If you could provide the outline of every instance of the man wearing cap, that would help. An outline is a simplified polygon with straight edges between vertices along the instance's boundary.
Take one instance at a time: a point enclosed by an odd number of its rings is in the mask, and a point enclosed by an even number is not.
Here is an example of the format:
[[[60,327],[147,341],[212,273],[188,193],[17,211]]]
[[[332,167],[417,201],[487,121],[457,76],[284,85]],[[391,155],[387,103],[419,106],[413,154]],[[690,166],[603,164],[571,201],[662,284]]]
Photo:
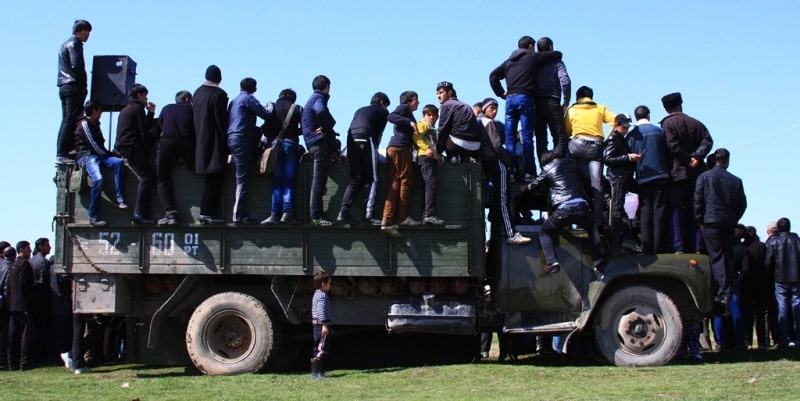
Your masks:
[[[741,179],[728,172],[730,154],[724,147],[715,151],[715,167],[703,173],[698,177],[694,193],[694,212],[696,220],[701,226],[717,291],[715,301],[725,304],[729,303],[732,293],[732,286],[734,271],[733,251],[734,237],[734,229],[739,220],[743,215],[747,205],[746,198]]]
[[[448,157],[460,156],[480,158],[481,149],[481,128],[474,113],[472,106],[457,99],[457,95],[452,83],[445,80],[437,84],[437,98],[441,105],[439,123],[439,135],[437,141],[437,150],[441,155],[446,149]]]
[[[710,151],[713,145],[713,141],[706,127],[699,121],[687,115],[682,112],[682,98],[680,92],[675,92],[662,97],[662,103],[668,115],[660,123],[664,131],[668,149],[672,156],[672,166],[670,174],[672,181],[670,189],[670,202],[672,206],[673,250],[677,253],[701,251],[703,247],[702,235],[692,213],[693,195],[696,179],[706,169],[703,161]]]
[[[70,161],[70,153],[74,148],[74,133],[78,119],[80,118],[88,91],[88,83],[84,60],[83,45],[88,39],[92,30],[91,24],[85,20],[76,20],[73,27],[73,36],[62,44],[59,51],[58,64],[58,78],[57,82],[62,109],[62,118],[57,141],[57,153],[56,164],[62,164]]]
[[[194,172],[204,176],[204,184],[201,198],[199,220],[201,224],[218,224],[223,222],[220,205],[222,196],[223,174],[229,152],[226,140],[226,135],[228,124],[228,94],[218,86],[222,80],[220,67],[212,65],[207,68],[205,75],[205,81],[194,93],[192,100],[196,143],[194,161]]]
[[[533,133],[536,117],[535,100],[538,66],[546,63],[560,61],[563,55],[559,52],[534,52],[534,39],[529,36],[524,36],[518,40],[518,48],[512,52],[509,58],[491,72],[489,76],[490,85],[495,95],[506,100],[505,108],[506,112],[505,121],[505,148],[510,156],[514,154],[515,140],[514,136],[518,123],[521,124],[521,137],[523,145],[523,154],[525,165],[525,173],[529,178],[535,175],[535,168],[533,142]],[[507,87],[504,91],[500,81],[505,79]]]
[[[602,123],[612,124],[617,115],[605,106],[594,102],[592,89],[586,86],[581,86],[576,92],[577,102],[568,109],[565,124],[565,132],[573,138],[568,145],[571,157],[577,160],[583,174],[591,180],[593,221],[599,231],[603,229],[603,208],[602,165],[604,133]]]
[[[639,154],[630,152],[625,137],[630,126],[630,117],[625,114],[618,114],[615,118],[612,131],[605,141],[603,159],[608,168],[606,174],[610,184],[611,194],[611,203],[609,213],[609,241],[612,252],[619,252],[624,238],[629,249],[636,251],[638,247],[633,239],[631,224],[624,209],[625,203],[625,197],[632,179],[634,166],[642,158]]]
[[[784,217],[778,220],[776,224],[778,235],[769,238],[766,243],[767,251],[765,261],[768,273],[774,277],[775,285],[774,290],[777,303],[777,312],[780,336],[778,346],[784,348],[792,348],[796,347],[800,337],[797,331],[800,326],[800,239],[796,233],[790,232],[791,225],[789,219]],[[795,329],[794,336],[791,335],[793,326]]]
[[[668,219],[667,211],[670,164],[671,157],[667,148],[666,141],[663,130],[650,122],[650,111],[647,106],[641,105],[635,108],[634,115],[637,124],[629,132],[626,137],[630,151],[639,154],[642,158],[635,164],[635,175],[637,186],[640,216],[640,226],[643,252],[649,254],[662,252],[666,246]]]
[[[157,190],[165,215],[162,219],[158,220],[158,225],[173,225],[177,223],[177,211],[174,201],[172,179],[172,169],[176,159],[184,159],[190,167],[194,154],[195,132],[193,119],[192,96],[190,92],[184,90],[177,93],[175,97],[176,103],[165,106],[162,110],[159,119],[159,124],[161,131],[156,164]]]

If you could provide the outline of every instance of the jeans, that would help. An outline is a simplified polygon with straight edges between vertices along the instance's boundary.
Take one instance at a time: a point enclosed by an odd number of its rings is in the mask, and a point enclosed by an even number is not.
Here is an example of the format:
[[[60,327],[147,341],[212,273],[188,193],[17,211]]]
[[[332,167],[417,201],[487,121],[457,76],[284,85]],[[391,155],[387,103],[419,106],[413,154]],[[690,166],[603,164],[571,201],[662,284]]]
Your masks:
[[[781,283],[775,282],[775,296],[778,306],[778,321],[780,333],[780,345],[785,346],[791,341],[797,343],[800,338],[797,332],[800,328],[800,282],[787,282]]]
[[[386,149],[386,154],[388,165],[388,172],[387,176],[390,180],[383,211],[383,223],[391,225],[395,220],[395,210],[396,208],[397,223],[402,222],[408,217],[408,213],[410,201],[410,195],[413,184],[412,157],[411,148],[399,147],[390,147]]]
[[[234,159],[236,174],[236,191],[233,212],[234,221],[239,221],[247,217],[247,197],[252,180],[254,167],[255,167],[258,138],[253,138],[240,134],[232,134],[228,136],[228,146]]]
[[[87,174],[92,180],[88,210],[89,218],[95,220],[99,219],[99,201],[103,188],[103,177],[101,173],[101,166],[110,168],[114,171],[116,199],[122,197],[124,190],[125,174],[124,161],[118,157],[110,156],[99,157],[95,155],[81,156],[78,161],[79,165],[85,166]]]
[[[535,108],[536,114],[535,129],[537,157],[541,159],[542,154],[548,150],[548,138],[547,134],[548,126],[553,142],[553,148],[563,157],[566,152],[567,141],[564,126],[564,112],[559,99],[550,97],[537,97],[535,100]]]
[[[423,217],[438,217],[436,202],[436,198],[437,184],[436,175],[439,163],[434,157],[419,156],[417,162],[420,168],[422,180],[424,184]]]
[[[309,209],[311,219],[317,219],[324,218],[323,203],[322,198],[326,191],[326,187],[328,178],[328,173],[331,162],[331,154],[328,143],[320,141],[309,147],[308,151],[312,154],[314,162],[313,167],[312,181],[310,194]]]
[[[273,173],[272,182],[273,186],[271,212],[274,216],[281,213],[294,213],[294,192],[295,180],[298,167],[298,144],[288,140],[283,140],[280,145],[272,145],[275,146],[281,146],[281,151]]]
[[[523,155],[525,163],[525,173],[535,175],[535,165],[533,153],[533,133],[536,117],[535,101],[532,96],[524,95],[513,95],[506,98],[505,125],[505,148],[511,158],[514,154],[514,146],[516,142],[515,133],[518,123],[521,125],[521,137],[523,145]]]
[[[603,165],[602,161],[603,147],[603,142],[590,140],[579,138],[574,138],[568,143],[569,152],[578,163],[581,168],[582,173],[590,179],[591,185],[593,220],[594,225],[600,231],[603,227],[603,184],[602,177]]]
[[[82,89],[77,87],[76,84],[64,84],[59,87],[59,94],[62,110],[62,120],[60,126],[57,142],[57,156],[64,157],[74,150],[74,135],[78,119],[82,116],[84,103],[87,93]]]

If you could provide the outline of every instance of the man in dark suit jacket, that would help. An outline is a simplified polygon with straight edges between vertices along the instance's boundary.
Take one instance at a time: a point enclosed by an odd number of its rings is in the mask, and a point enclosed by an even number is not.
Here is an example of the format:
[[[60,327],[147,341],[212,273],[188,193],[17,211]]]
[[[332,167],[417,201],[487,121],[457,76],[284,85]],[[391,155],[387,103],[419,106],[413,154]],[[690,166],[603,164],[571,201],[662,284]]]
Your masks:
[[[11,370],[17,368],[24,370],[31,367],[31,348],[34,338],[34,330],[31,312],[35,298],[33,269],[29,261],[32,251],[29,241],[19,241],[16,246],[18,255],[8,274],[8,280],[6,293],[10,317],[8,333],[8,365]]]
[[[224,222],[220,209],[223,174],[229,152],[227,145],[228,110],[228,94],[218,86],[222,79],[220,69],[216,65],[212,65],[207,68],[205,75],[206,80],[195,92],[192,98],[194,124],[196,137],[195,160],[195,172],[205,177],[200,207],[199,221],[203,224],[219,224]]]

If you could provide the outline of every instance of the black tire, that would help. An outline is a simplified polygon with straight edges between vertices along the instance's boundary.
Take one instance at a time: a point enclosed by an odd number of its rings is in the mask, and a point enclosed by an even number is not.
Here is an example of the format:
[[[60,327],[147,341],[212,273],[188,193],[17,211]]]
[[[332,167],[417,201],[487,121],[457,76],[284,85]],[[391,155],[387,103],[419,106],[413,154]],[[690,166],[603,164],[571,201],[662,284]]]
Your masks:
[[[196,308],[188,324],[185,338],[188,354],[193,363],[202,373],[210,375],[233,375],[260,371],[276,353],[276,333],[274,328],[278,327],[261,301],[249,295],[236,292],[225,292],[209,297]]]
[[[618,366],[655,366],[664,365],[674,358],[680,349],[683,327],[680,313],[672,300],[667,294],[646,286],[623,288],[608,298],[601,306],[598,314],[594,319],[595,340],[599,351],[608,362]]]

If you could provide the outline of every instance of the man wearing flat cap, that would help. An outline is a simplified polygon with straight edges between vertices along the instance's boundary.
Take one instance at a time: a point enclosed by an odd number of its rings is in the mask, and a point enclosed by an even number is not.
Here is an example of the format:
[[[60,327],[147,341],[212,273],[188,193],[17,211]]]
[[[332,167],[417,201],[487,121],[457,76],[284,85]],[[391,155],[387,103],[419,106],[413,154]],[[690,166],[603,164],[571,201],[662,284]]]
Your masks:
[[[700,251],[704,246],[701,232],[693,215],[693,196],[696,179],[706,169],[703,162],[713,146],[713,140],[704,124],[682,112],[682,98],[680,92],[675,92],[662,97],[662,103],[668,115],[660,123],[665,134],[668,148],[672,156],[670,199],[673,210],[672,214],[673,232],[673,249],[675,253],[691,252]]]

